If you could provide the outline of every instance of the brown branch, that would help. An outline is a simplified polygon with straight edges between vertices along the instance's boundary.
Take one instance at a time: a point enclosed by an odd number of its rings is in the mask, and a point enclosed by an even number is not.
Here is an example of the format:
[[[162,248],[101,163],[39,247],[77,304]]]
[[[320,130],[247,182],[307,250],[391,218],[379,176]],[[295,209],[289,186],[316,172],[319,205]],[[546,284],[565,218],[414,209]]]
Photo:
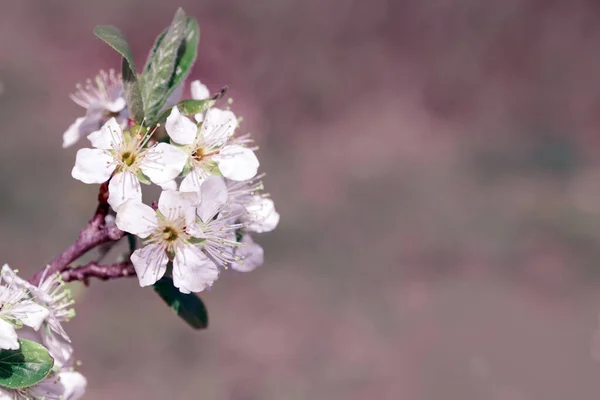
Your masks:
[[[78,281],[83,281],[87,286],[89,283],[89,278],[97,278],[104,281],[123,277],[133,277],[137,275],[132,264],[129,261],[125,262],[108,265],[103,265],[92,262],[85,265],[74,268],[67,269],[62,272],[62,278],[65,282]]]
[[[112,241],[116,242],[126,234],[115,226],[117,225],[106,226],[105,220],[109,210],[109,206],[107,202],[108,192],[108,183],[101,185],[98,197],[99,204],[94,215],[85,228],[80,233],[76,241],[72,244],[53,260],[49,263],[49,267],[45,268],[38,272],[29,280],[31,284],[38,285],[43,275],[46,274],[50,275],[59,272],[65,271],[71,263],[99,245]]]

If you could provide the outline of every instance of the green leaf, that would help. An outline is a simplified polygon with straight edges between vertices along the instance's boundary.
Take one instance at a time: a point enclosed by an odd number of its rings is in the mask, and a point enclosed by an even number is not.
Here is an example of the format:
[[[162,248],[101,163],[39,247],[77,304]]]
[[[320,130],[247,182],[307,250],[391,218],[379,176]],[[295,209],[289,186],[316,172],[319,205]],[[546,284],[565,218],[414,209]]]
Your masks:
[[[178,54],[173,75],[167,93],[167,98],[185,79],[188,75],[196,59],[200,36],[200,29],[197,21],[193,18],[187,18],[186,24],[185,37],[178,50]]]
[[[160,108],[166,103],[169,97],[184,81],[188,75],[197,57],[197,52],[200,36],[200,29],[197,21],[193,18],[187,16],[186,21],[184,37],[177,50],[177,54],[173,70],[168,84],[164,92]],[[163,46],[163,42],[168,32],[168,28],[160,34],[156,39],[153,47],[148,56],[144,70],[144,74],[147,75],[157,57],[157,52],[159,48]],[[154,119],[150,117],[147,125],[154,125],[164,121],[166,117],[162,118],[162,113],[161,117]]]
[[[194,329],[205,329],[208,325],[208,315],[206,307],[200,298],[194,294],[185,294],[180,292],[173,284],[173,280],[169,277],[164,277],[154,284],[154,289],[159,295],[174,311],[180,317]]]
[[[186,115],[191,115],[201,113],[209,109],[215,104],[215,100],[210,99],[200,100],[193,100],[183,100],[176,104],[181,114]],[[159,117],[156,120],[157,123],[163,124],[171,113],[173,107],[170,107],[161,113]]]
[[[148,119],[151,122],[165,103],[168,97],[168,92],[176,66],[179,50],[186,37],[186,33],[187,19],[183,10],[179,8],[176,13],[172,23],[162,39],[157,41],[156,49],[153,53],[147,69],[143,72],[142,79],[142,98],[144,106],[144,114]]]
[[[43,380],[50,372],[54,364],[54,360],[43,346],[35,342],[24,339],[19,339],[20,349],[16,350],[0,350],[0,385],[9,388],[21,388],[31,386]]]
[[[132,71],[136,72],[135,62],[134,64],[133,54],[129,45],[121,31],[117,28],[113,26],[103,25],[94,27],[94,34],[109,45],[123,56],[127,61]]]
[[[144,67],[143,72],[144,72],[148,71],[150,67],[154,56],[158,47],[164,38],[168,29],[167,27],[161,34],[159,34],[156,39],[153,46],[147,57],[145,66]]]
[[[184,100],[178,103],[177,106],[182,114],[187,115],[191,115],[204,112],[210,108],[215,104],[215,101],[211,99],[199,100],[193,100]]]
[[[136,72],[132,70],[125,57],[122,62],[122,78],[126,102],[128,106],[129,114],[136,122],[141,123],[144,117],[144,110],[139,81],[138,81]]]
[[[176,64],[180,69],[176,68],[172,77],[172,85],[169,94],[184,80],[192,66],[197,56],[197,52],[200,36],[200,29],[198,23],[194,18],[188,17],[186,20],[186,26],[185,37],[178,50],[179,55]],[[144,70],[145,72],[150,68],[154,55],[165,36],[168,30],[165,30],[157,37],[152,49],[148,55]]]

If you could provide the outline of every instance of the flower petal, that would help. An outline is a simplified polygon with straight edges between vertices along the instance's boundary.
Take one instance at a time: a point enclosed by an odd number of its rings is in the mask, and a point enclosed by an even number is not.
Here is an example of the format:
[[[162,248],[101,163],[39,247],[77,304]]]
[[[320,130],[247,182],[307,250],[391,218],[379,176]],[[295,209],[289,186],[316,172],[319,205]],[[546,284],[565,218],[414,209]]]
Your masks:
[[[193,192],[200,193],[200,189],[204,179],[203,180],[204,172],[202,168],[196,167],[191,170],[184,178],[181,183],[179,190],[183,192]]]
[[[259,195],[255,195],[250,203],[246,207],[247,214],[245,214],[242,219],[246,228],[251,231],[259,233],[269,232],[275,229],[279,222],[280,216],[275,209],[273,200]]]
[[[212,108],[208,110],[207,109],[205,118],[200,130],[200,136],[204,143],[208,143],[212,146],[220,147],[233,135],[237,125],[237,119],[234,113],[228,110],[223,110],[216,108]]]
[[[208,222],[221,210],[228,200],[228,194],[227,187],[223,179],[217,176],[210,176],[203,180],[200,187],[200,195],[199,204],[197,210],[198,215],[203,222]]]
[[[82,124],[87,117],[78,117],[69,127],[63,134],[63,143],[62,147],[65,148],[69,147],[76,143],[80,139],[82,135],[81,128]]]
[[[208,287],[212,286],[213,282],[218,278],[219,272],[217,267],[198,247],[191,245],[183,245],[177,250],[173,264],[173,280],[174,286],[178,288],[183,293],[200,292]]]
[[[158,223],[156,212],[149,206],[135,200],[129,200],[121,205],[117,212],[115,223],[119,229],[136,235],[142,238],[148,237],[156,227]]]
[[[204,100],[209,98],[210,96],[210,92],[206,85],[202,84],[200,80],[195,80],[191,82],[191,95],[192,99],[197,100]]]
[[[182,150],[172,145],[165,143],[160,143],[147,151],[139,167],[145,175],[154,183],[160,185],[168,182],[174,179],[181,173],[189,156]]]
[[[126,171],[115,174],[110,181],[109,186],[109,196],[107,201],[116,212],[120,206],[128,200],[133,200],[141,202],[142,198],[141,185],[137,177],[131,172]]]
[[[141,286],[143,287],[152,285],[158,281],[165,274],[167,267],[168,257],[163,248],[158,244],[152,244],[135,251],[131,256],[131,260],[133,264]]]
[[[43,331],[42,336],[42,341],[43,345],[47,348],[50,354],[55,360],[55,365],[61,367],[67,364],[73,354],[73,348],[69,341],[65,340],[63,336],[57,333],[52,329],[48,329]]]
[[[75,165],[72,171],[72,177],[83,182],[88,184],[103,183],[107,181],[115,169],[115,165],[113,163],[113,157],[107,151],[99,149],[94,149],[84,148],[77,151]]]
[[[160,188],[164,190],[175,190],[175,192],[178,188],[177,181],[173,179],[174,180],[167,181],[169,182],[159,184]]]
[[[179,144],[189,145],[193,143],[197,135],[198,129],[195,123],[180,113],[176,105],[172,110],[166,121],[165,128],[170,138],[175,142]]]
[[[46,308],[30,300],[25,300],[17,303],[4,312],[13,316],[19,320],[25,325],[30,327],[37,331],[49,314],[49,310]]]
[[[242,272],[250,272],[263,264],[264,260],[264,251],[261,246],[254,242],[249,234],[245,234],[242,238],[242,246],[235,249],[235,256],[240,258],[240,260],[231,264],[232,269]]]
[[[0,350],[6,349],[15,350],[19,348],[18,337],[13,325],[6,321],[0,318]]]
[[[41,300],[46,301],[52,300],[50,296],[44,294],[40,289],[40,288],[31,284],[27,281],[18,276],[14,270],[10,268],[9,264],[4,264],[1,270],[2,279],[6,281],[9,285],[13,285],[18,288],[23,289],[34,294],[37,297],[41,297]]]
[[[113,100],[109,100],[103,103],[103,108],[112,113],[118,113],[125,109],[126,105],[126,101],[124,97],[118,97]]]
[[[77,372],[73,371],[65,371],[59,373],[59,377],[60,381],[64,388],[63,398],[67,400],[78,400],[82,398],[85,392],[87,384],[86,378],[81,374]]]
[[[158,203],[158,209],[168,220],[174,220],[182,216],[188,224],[194,221],[195,215],[195,206],[198,202],[197,194],[192,192],[181,192],[166,190],[161,193]]]
[[[121,127],[114,118],[110,118],[100,129],[94,132],[90,133],[87,137],[90,141],[93,147],[106,150],[116,149],[123,142],[123,135]]]
[[[27,389],[26,388],[28,396],[26,398],[45,399],[54,399],[77,400],[83,398],[87,383],[85,377],[76,371],[66,371],[62,371],[55,375],[51,375],[44,380]]]
[[[253,151],[245,147],[238,145],[228,145],[221,150],[219,154],[212,157],[216,161],[223,176],[232,180],[238,181],[242,181],[250,179],[256,175],[259,166],[259,162]]]
[[[76,119],[75,123],[72,124],[63,136],[63,148],[69,147],[76,142],[82,137],[91,133],[99,129],[101,125],[105,110],[101,107],[91,107],[87,109],[85,117],[81,117]]]

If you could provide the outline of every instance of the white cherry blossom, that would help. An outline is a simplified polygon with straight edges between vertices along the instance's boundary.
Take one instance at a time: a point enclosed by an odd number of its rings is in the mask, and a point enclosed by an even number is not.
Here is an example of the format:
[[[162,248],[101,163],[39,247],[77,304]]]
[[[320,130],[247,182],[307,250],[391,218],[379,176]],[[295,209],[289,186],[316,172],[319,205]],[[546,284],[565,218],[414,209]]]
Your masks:
[[[32,300],[46,308],[49,312],[42,325],[43,329],[36,331],[24,329],[23,332],[19,332],[19,336],[41,343],[47,348],[51,355],[55,360],[55,365],[62,366],[66,364],[73,354],[73,350],[70,339],[62,326],[62,322],[68,322],[74,317],[75,312],[72,306],[75,302],[72,298],[70,290],[66,288],[64,283],[59,273],[48,275],[45,273],[49,270],[46,269],[40,281],[39,286],[32,285],[18,276],[9,268],[5,266],[2,271],[6,280],[17,286],[25,289],[31,296]]]
[[[63,135],[63,148],[69,147],[76,143],[80,138],[99,129],[109,118],[114,117],[121,126],[126,126],[128,116],[122,83],[120,75],[117,75],[112,68],[109,72],[101,71],[94,81],[89,80],[85,86],[77,85],[77,91],[70,96],[75,103],[86,109],[86,116],[78,118],[67,130]]]
[[[150,138],[151,132],[143,135],[139,132],[135,134],[123,131],[114,118],[111,118],[101,129],[90,134],[87,138],[92,142],[93,149],[88,148],[80,149],[77,153],[75,166],[72,171],[72,176],[76,179],[89,184],[106,182],[110,177],[108,202],[114,210],[129,199],[140,201],[142,197],[140,179],[147,180],[159,185],[166,184],[173,180],[182,171],[187,159],[186,153],[175,146],[165,143],[159,143],[149,148],[145,147]]]
[[[145,240],[145,247],[138,249],[132,254],[131,259],[137,274],[141,286],[149,286],[158,281],[166,273],[168,261],[173,261],[173,277],[175,286],[185,293],[202,291],[216,280],[219,272],[216,266],[199,247],[194,244],[194,239],[198,237],[194,228],[196,216],[195,204],[198,202],[196,193],[184,193],[167,190],[162,192],[158,202],[158,208],[155,212],[151,207],[134,200],[127,201],[117,212],[116,224],[120,229],[136,235]]]
[[[235,249],[241,245],[236,240],[236,231],[244,226],[237,222],[241,215],[234,209],[230,207],[228,200],[227,186],[222,178],[215,176],[211,176],[202,181],[199,193],[199,200],[197,210],[198,218],[195,225],[191,227],[194,231],[195,236],[203,239],[202,248],[218,266],[225,267],[236,261],[239,261],[239,257],[235,253]]]
[[[226,178],[238,181],[248,180],[256,175],[259,163],[253,151],[242,143],[233,142],[232,138],[237,126],[237,120],[232,111],[213,108],[209,108],[199,130],[194,122],[181,114],[177,107],[174,107],[166,122],[166,130],[172,141],[177,144],[181,145],[187,154],[187,165],[189,172],[180,184],[180,191],[200,191],[201,180],[209,176],[220,174]]]
[[[240,182],[229,180],[226,181],[229,195],[229,201],[232,206],[241,210],[240,222],[244,223],[244,228],[249,231],[260,233],[269,232],[275,229],[279,222],[280,216],[276,210],[272,199],[266,195],[260,193],[264,187],[261,179],[265,176],[262,174],[250,180]]]
[[[40,328],[49,314],[49,310],[33,301],[29,298],[29,294],[26,289],[7,278],[8,272],[13,273],[7,265],[3,265],[0,277],[0,349],[10,349],[14,350],[19,348],[18,337],[16,330],[24,326],[28,326],[36,331]]]

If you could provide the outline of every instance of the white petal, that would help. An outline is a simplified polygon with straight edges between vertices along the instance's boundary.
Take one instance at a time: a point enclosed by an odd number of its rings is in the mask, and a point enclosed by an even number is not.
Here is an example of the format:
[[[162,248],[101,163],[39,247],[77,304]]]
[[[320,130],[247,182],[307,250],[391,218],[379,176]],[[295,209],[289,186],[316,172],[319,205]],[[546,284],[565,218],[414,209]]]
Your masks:
[[[126,101],[124,97],[117,97],[117,98],[111,101],[104,102],[103,105],[104,108],[112,113],[118,113],[123,110],[126,106]]]
[[[9,308],[6,313],[11,315],[20,320],[23,324],[32,328],[37,331],[49,314],[49,310],[46,308],[30,300],[25,300],[18,303]]]
[[[154,183],[159,185],[170,181],[174,179],[181,173],[189,156],[182,150],[172,145],[165,143],[159,143],[148,151],[144,156],[140,168],[145,175]]]
[[[80,373],[72,371],[62,371],[55,375],[51,375],[44,380],[33,386],[26,389],[27,394],[32,398],[37,399],[47,399],[76,400],[81,399],[85,391],[87,383],[86,379]]]
[[[190,235],[196,238],[206,239],[206,235],[203,230],[201,225],[197,223],[193,222],[187,224],[186,228],[186,232]]]
[[[84,148],[77,151],[75,166],[72,171],[72,176],[76,179],[88,184],[103,183],[107,181],[115,169],[115,165],[111,164],[113,161],[113,157],[107,151],[99,149],[92,149]]]
[[[194,118],[196,122],[201,123],[199,122],[203,122],[204,118],[205,112],[201,113],[194,114]]]
[[[27,281],[18,276],[14,270],[7,264],[3,264],[1,271],[2,277],[6,282],[15,286],[19,288],[23,288],[30,291],[38,287],[33,285]]]
[[[218,277],[219,271],[217,267],[198,247],[191,245],[185,245],[180,247],[176,253],[173,265],[173,280],[174,286],[178,288],[182,293],[199,292],[211,286]]]
[[[60,381],[64,387],[64,391],[63,396],[65,400],[78,400],[82,398],[85,392],[87,384],[86,378],[81,374],[77,372],[71,371],[59,372]]]
[[[12,324],[0,318],[0,349],[6,349],[15,350],[19,348],[18,336]]]
[[[202,84],[199,80],[195,80],[191,82],[191,95],[192,99],[197,100],[204,100],[209,98],[210,96],[210,92],[206,85]]]
[[[115,223],[119,229],[136,235],[142,238],[148,237],[156,227],[158,223],[156,212],[149,206],[135,200],[129,200],[121,205],[117,212]]]
[[[179,144],[192,144],[196,138],[198,129],[195,123],[188,118],[184,116],[179,112],[178,107],[174,106],[166,121],[165,128],[170,138],[175,142]]]
[[[196,193],[190,192],[181,192],[166,190],[161,193],[158,203],[158,209],[168,220],[174,220],[182,216],[188,224],[194,221],[195,215],[195,207],[198,202],[198,197]]]
[[[68,129],[64,132],[63,137],[63,143],[62,147],[65,148],[69,147],[76,143],[81,137],[82,133],[80,129],[82,124],[86,118],[84,117],[80,117],[76,119],[74,123],[70,125]]]
[[[51,308],[51,313],[49,317],[47,318],[46,322],[48,327],[57,335],[67,343],[71,343],[71,341],[68,335],[64,329],[63,328],[58,317],[57,317],[53,314],[53,310]],[[65,320],[64,317],[63,320]]]
[[[225,147],[216,155],[212,157],[216,161],[223,176],[232,180],[238,181],[242,181],[250,179],[256,175],[259,166],[259,162],[253,151],[245,147],[238,145],[230,145]]]
[[[22,328],[18,329],[18,338],[21,339],[25,339],[39,343],[43,342],[42,341],[42,337],[41,333],[45,330],[43,329],[36,331],[29,327],[23,326]]]
[[[90,133],[98,130],[101,125],[101,122],[104,117],[104,110],[100,107],[92,107],[87,110],[85,117],[81,117],[76,119],[75,123],[72,124],[63,136],[63,147],[69,147],[81,138]]]
[[[201,168],[198,167],[191,170],[185,177],[181,182],[179,190],[185,192],[193,192],[200,193],[200,189],[202,184],[204,180],[203,178],[204,172]]]
[[[252,202],[246,206],[247,214],[242,219],[247,229],[258,233],[269,232],[275,229],[279,222],[280,216],[275,210],[274,203],[271,199],[257,195],[253,197]]]
[[[57,333],[53,329],[49,329],[42,332],[42,341],[43,345],[47,348],[50,354],[55,360],[55,366],[61,367],[67,364],[73,354],[73,348],[69,341],[65,340],[63,336]]]
[[[250,272],[263,264],[264,260],[264,251],[261,246],[253,242],[253,241],[249,234],[245,234],[242,238],[243,245],[235,249],[235,255],[240,258],[240,261],[231,264],[232,269],[242,272]]]
[[[233,135],[237,125],[237,119],[234,113],[228,110],[223,110],[216,108],[212,108],[207,111],[200,132],[200,136],[202,137],[204,142],[211,144],[223,144]]]
[[[90,133],[87,137],[90,141],[93,147],[100,149],[109,150],[118,148],[123,140],[123,135],[121,127],[114,118],[110,118],[100,129],[94,132]]]
[[[217,176],[210,176],[202,181],[200,189],[200,198],[197,211],[198,215],[202,220],[203,222],[207,222],[211,219],[221,210],[228,200],[228,193],[226,185],[223,179]]]
[[[159,184],[160,188],[164,190],[177,190],[178,188],[177,181],[173,179],[174,180],[167,181],[169,182]]]
[[[165,273],[168,261],[169,261],[167,255],[162,247],[158,244],[151,244],[134,252],[131,257],[132,262],[139,280],[140,286],[144,287],[155,284]]]
[[[9,389],[4,389],[0,388],[0,400],[15,400],[15,394]]]
[[[129,200],[133,200],[141,202],[142,198],[141,185],[137,177],[131,172],[126,171],[115,174],[112,178],[109,184],[109,196],[107,201],[116,212],[122,204]]]

